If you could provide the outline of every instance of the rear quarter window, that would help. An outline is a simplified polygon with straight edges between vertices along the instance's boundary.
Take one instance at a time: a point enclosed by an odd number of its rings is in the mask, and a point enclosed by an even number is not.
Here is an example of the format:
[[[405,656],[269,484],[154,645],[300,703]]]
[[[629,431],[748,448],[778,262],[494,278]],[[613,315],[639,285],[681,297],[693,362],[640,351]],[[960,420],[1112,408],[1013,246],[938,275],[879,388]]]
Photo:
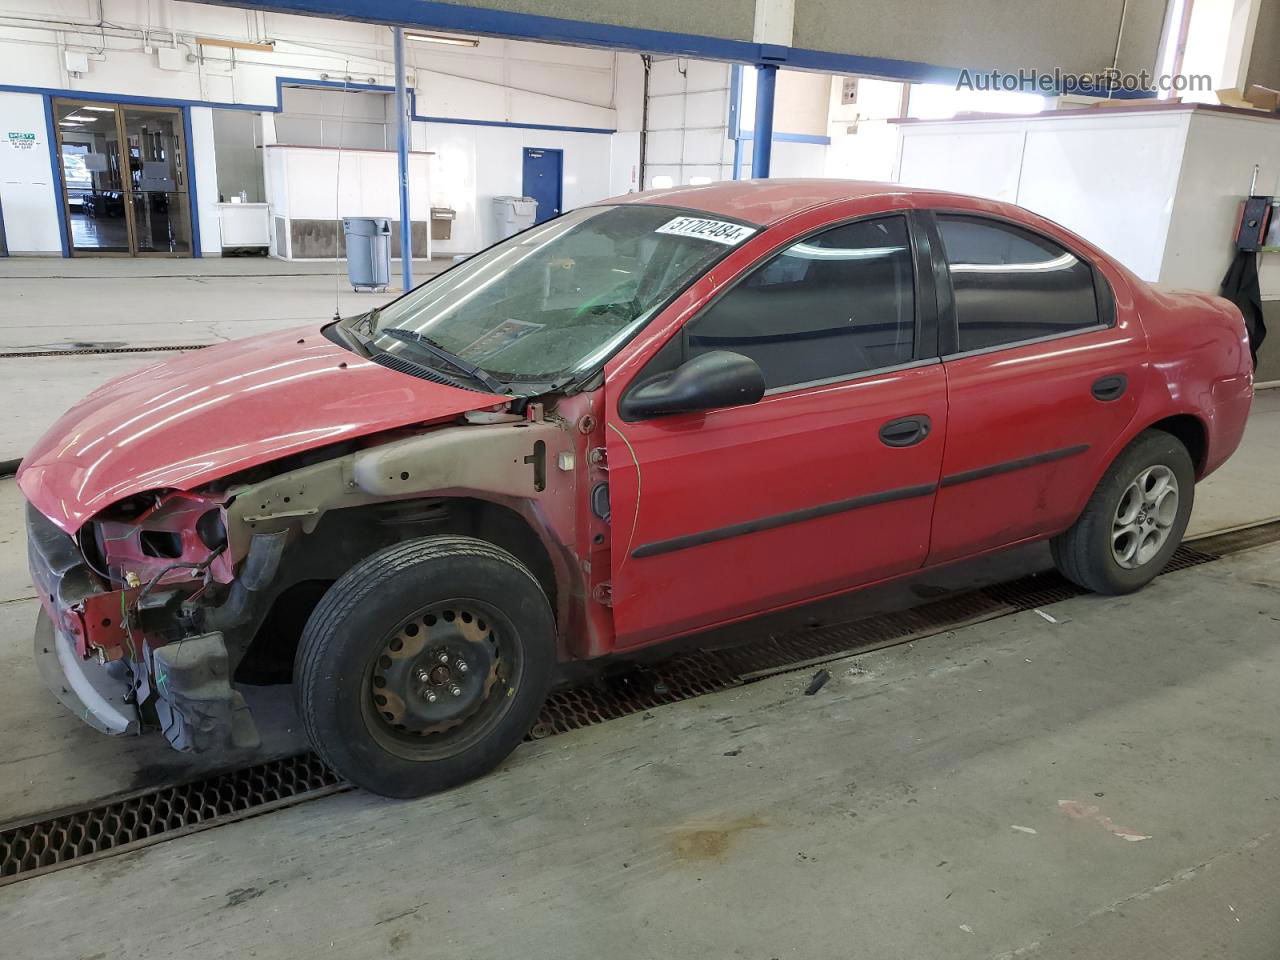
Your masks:
[[[937,220],[954,293],[958,332],[958,352],[964,353],[1027,341],[1097,326],[1101,321],[1093,266],[1048,238],[1012,225],[982,218],[939,214]]]

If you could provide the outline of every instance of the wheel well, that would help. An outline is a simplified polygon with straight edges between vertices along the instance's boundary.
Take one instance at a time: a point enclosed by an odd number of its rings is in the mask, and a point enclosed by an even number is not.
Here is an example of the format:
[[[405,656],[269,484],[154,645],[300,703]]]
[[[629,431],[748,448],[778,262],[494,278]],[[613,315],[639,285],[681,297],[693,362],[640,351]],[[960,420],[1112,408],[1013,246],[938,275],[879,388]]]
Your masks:
[[[1208,441],[1206,429],[1200,419],[1190,414],[1182,414],[1169,417],[1152,424],[1150,428],[1160,430],[1174,436],[1186,447],[1195,467],[1197,477],[1202,475],[1206,462]]]
[[[432,498],[420,500],[387,502],[329,511],[311,534],[299,536],[284,557],[277,575],[275,596],[262,614],[237,670],[237,680],[252,683],[288,682],[294,654],[306,621],[326,589],[351,566],[379,550],[399,542],[427,536],[448,534],[472,536],[507,550],[530,569],[549,599],[552,611],[556,611],[558,587],[552,559],[537,533],[519,513],[502,505],[472,498]]]

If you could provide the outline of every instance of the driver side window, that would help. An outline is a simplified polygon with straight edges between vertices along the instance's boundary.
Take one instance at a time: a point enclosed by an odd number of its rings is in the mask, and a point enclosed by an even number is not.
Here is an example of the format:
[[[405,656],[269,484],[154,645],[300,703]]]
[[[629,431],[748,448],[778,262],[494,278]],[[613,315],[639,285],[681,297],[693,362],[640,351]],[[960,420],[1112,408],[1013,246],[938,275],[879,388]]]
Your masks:
[[[842,225],[788,247],[756,269],[687,327],[687,359],[715,350],[729,350],[751,357],[763,371],[767,390],[848,377],[862,372],[909,362],[915,354],[915,304],[913,259],[905,216],[895,215]]]

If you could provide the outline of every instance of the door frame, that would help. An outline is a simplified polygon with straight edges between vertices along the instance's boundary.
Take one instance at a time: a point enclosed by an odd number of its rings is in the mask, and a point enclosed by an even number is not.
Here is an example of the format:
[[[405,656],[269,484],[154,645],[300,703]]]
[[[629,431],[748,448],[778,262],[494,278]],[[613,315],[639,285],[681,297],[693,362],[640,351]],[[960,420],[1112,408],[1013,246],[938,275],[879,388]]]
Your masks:
[[[66,241],[64,256],[71,257],[177,258],[200,258],[199,227],[189,107],[132,97],[115,98],[91,95],[59,95],[46,96],[48,121],[53,134],[51,161],[57,174],[56,185],[59,189],[58,208]],[[124,161],[121,183],[129,251],[76,250],[63,159],[63,133],[57,115],[58,105],[88,105],[112,106],[116,124],[118,161]],[[183,162],[178,169],[185,183],[176,184],[174,193],[186,195],[189,252],[143,251],[138,249],[132,182],[129,176],[129,157],[124,115],[125,108],[136,108],[177,115]]]
[[[928,370],[943,376],[937,341],[938,319],[932,258],[935,248],[913,203],[870,196],[816,206],[777,223],[756,226],[759,232],[730,253],[662,308],[650,323],[604,363],[604,420],[606,429],[618,437],[638,471],[637,454],[625,430],[640,423],[624,417],[620,406],[624,397],[654,374],[653,362],[666,363],[663,353],[682,341],[691,325],[708,309],[761,266],[793,244],[850,223],[901,215],[907,227],[913,265],[916,343],[911,361],[812,383],[796,384],[770,391],[762,402],[799,402],[835,390],[847,391],[861,384],[869,386],[889,375]],[[612,648],[628,650],[675,637],[867,586],[868,582],[769,604],[746,612],[732,613],[717,621],[675,625],[671,630],[647,630],[612,638]],[[626,565],[643,556],[635,548],[652,545],[637,541],[636,515],[632,516],[629,532],[615,528],[610,535],[609,564],[592,564],[592,589],[607,585],[611,591]],[[807,518],[805,509],[767,518],[758,531],[753,523],[731,524],[715,532],[755,533]],[[837,516],[861,497],[816,506],[812,518]],[[683,430],[697,415],[669,417],[671,427]],[[945,438],[946,420],[944,415],[934,428]],[[698,531],[690,531],[691,536],[673,538],[700,542]],[[609,480],[611,493],[617,493],[614,485],[620,463]],[[857,506],[875,507],[883,505],[870,498]],[[638,501],[640,490],[638,482],[633,492]],[[936,485],[927,494],[936,497]]]
[[[728,280],[680,321],[658,349],[648,356],[626,383],[618,388],[619,416],[623,422],[633,422],[621,413],[621,403],[627,394],[661,371],[653,369],[652,364],[660,352],[677,342],[681,345],[677,364],[687,359],[687,333],[692,325],[754,272],[795,244],[805,242],[828,231],[860,222],[898,216],[905,221],[911,253],[915,294],[914,345],[911,359],[905,362],[819,381],[795,384],[765,391],[768,397],[841,383],[908,367],[937,362],[941,359],[939,336],[943,320],[941,295],[937,286],[937,264],[940,247],[935,235],[936,227],[916,207],[902,206],[878,211],[852,213],[831,219],[801,231],[786,234],[761,253],[733,270]],[[761,232],[767,232],[775,227],[764,227]],[[718,263],[708,273],[720,268]]]
[[[932,266],[938,302],[939,352],[943,361],[1011,349],[1045,341],[1065,338],[1116,326],[1117,319],[1114,289],[1101,268],[1098,255],[1082,248],[1070,238],[1053,233],[1031,224],[984,210],[971,210],[942,203],[917,209],[917,217],[932,249]],[[1099,322],[1096,326],[1077,329],[965,351],[959,351],[959,331],[953,284],[937,219],[938,215],[962,217],[969,219],[982,220],[1028,233],[1060,246],[1090,267]]]
[[[560,215],[564,210],[563,194],[564,170],[564,150],[560,148],[549,148],[525,146],[522,149],[522,193],[525,197],[530,195],[527,190],[527,178],[529,155],[532,150],[545,154],[556,154],[558,174],[556,181],[556,194],[555,213],[545,218],[546,221]],[[544,222],[542,219],[535,222]]]

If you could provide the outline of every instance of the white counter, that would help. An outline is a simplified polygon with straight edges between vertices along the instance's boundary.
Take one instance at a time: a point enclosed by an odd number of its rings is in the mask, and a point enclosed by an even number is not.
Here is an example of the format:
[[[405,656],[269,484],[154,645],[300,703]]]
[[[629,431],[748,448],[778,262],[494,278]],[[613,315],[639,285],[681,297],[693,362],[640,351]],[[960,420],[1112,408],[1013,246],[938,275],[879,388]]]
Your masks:
[[[345,217],[385,218],[399,224],[398,158],[395,151],[295,146],[273,144],[266,147],[265,175],[267,196],[274,224],[272,254],[288,259],[316,258],[315,245],[330,236],[330,224]],[[430,217],[430,153],[418,151],[409,154],[410,215],[415,224],[428,225]],[[422,243],[415,243],[414,257],[430,257],[429,231],[422,230]],[[319,256],[333,256],[331,241]],[[392,244],[392,259],[399,257],[398,242]]]

